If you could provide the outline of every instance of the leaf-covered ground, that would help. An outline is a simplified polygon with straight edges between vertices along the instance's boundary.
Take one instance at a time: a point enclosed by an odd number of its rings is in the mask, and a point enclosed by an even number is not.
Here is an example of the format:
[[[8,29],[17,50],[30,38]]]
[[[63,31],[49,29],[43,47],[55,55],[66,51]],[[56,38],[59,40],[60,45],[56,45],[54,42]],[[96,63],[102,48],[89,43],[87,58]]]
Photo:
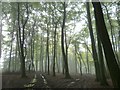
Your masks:
[[[93,75],[87,74],[89,75],[84,75],[80,76],[79,74],[77,75],[71,75],[72,77],[72,79],[65,79],[63,75],[61,74],[57,74],[56,77],[54,77],[51,75],[44,74],[47,80],[50,87],[55,88],[112,88],[112,84],[111,80],[108,80],[109,86],[101,86],[100,83],[95,81],[95,76]]]
[[[111,80],[108,80],[109,86],[101,86],[100,83],[95,81],[95,76],[90,74],[86,74],[81,76],[79,74],[75,75],[71,75],[72,77],[72,79],[65,79],[63,74],[58,74],[57,72],[56,77],[51,76],[53,75],[48,75],[44,73],[36,72],[38,73],[32,72],[31,73],[27,73],[27,78],[22,78],[20,77],[20,73],[3,73],[2,78],[2,88],[112,88],[112,84]]]

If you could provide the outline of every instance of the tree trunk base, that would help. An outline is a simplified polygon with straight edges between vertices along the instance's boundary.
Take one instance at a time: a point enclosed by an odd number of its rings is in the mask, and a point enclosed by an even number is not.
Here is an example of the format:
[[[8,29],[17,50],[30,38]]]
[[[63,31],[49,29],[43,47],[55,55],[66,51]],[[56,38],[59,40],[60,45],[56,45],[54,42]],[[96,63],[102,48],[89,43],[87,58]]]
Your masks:
[[[66,75],[65,78],[66,79],[72,79],[70,75]]]

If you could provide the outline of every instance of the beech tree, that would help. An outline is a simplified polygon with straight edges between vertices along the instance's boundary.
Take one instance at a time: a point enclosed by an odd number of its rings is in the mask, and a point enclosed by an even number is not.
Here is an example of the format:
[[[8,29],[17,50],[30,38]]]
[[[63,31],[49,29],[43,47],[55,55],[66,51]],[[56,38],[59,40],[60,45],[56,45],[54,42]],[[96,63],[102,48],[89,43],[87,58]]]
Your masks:
[[[65,31],[64,30],[65,26],[66,14],[66,3],[64,1],[63,6],[64,10],[63,15],[63,20],[61,34],[61,45],[63,58],[64,62],[65,72],[65,78],[70,78],[70,76],[69,71],[67,58],[64,47],[64,35],[65,37],[64,33]]]
[[[21,77],[26,77],[25,66],[25,56],[26,58],[25,51],[25,40],[24,42],[25,38],[25,26],[28,20],[29,15],[28,6],[29,8],[28,3],[25,4],[27,16],[24,21],[23,19],[23,15],[22,17],[22,21],[20,24],[20,3],[17,3],[18,7],[18,32],[19,40],[19,44],[20,48],[19,46],[20,50],[20,54],[21,66]],[[21,26],[22,23],[22,28]]]

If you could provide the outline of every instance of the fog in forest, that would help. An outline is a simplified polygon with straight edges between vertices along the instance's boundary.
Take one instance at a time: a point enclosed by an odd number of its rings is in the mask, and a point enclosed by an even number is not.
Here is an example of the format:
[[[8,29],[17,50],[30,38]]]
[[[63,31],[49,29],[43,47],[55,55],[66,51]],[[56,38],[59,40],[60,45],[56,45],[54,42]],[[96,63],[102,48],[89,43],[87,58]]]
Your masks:
[[[120,12],[119,14],[120,8],[120,1],[110,2],[82,2],[78,1],[74,2],[67,1],[65,2],[1,2],[1,14],[2,12],[1,23],[2,29],[0,35],[1,48],[0,59],[0,72],[2,69],[2,87],[5,88],[66,88],[120,88]]]

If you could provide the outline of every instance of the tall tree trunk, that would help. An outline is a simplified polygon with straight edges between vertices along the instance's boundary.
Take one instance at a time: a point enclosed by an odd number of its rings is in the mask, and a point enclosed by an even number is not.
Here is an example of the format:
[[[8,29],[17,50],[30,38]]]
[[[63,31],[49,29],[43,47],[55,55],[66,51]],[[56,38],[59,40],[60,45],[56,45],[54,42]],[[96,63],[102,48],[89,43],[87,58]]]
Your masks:
[[[60,65],[59,67],[60,64],[58,60],[57,55],[56,56],[56,64],[58,72],[59,74],[60,70]],[[56,50],[56,52],[57,52],[57,51]]]
[[[37,51],[36,52],[36,71],[38,71],[38,55]],[[37,47],[39,46],[36,45],[36,50],[37,50],[39,49]]]
[[[115,51],[115,48],[114,37],[113,33],[114,31],[111,20],[110,19],[109,13],[107,8],[106,5],[103,4],[104,8],[105,7],[107,15],[108,20],[110,25],[111,35],[112,42],[113,46],[113,50]]]
[[[21,77],[26,77],[26,72],[25,72],[25,55],[24,54],[26,54],[24,53],[24,45],[25,43],[24,43],[24,40],[25,40],[25,35],[24,34],[25,34],[25,30],[24,30],[27,22],[28,20],[28,4],[26,3],[26,13],[27,13],[27,16],[26,19],[24,23],[22,22],[22,28],[20,26],[21,26],[21,24],[20,24],[20,7],[18,2],[18,36],[19,36],[19,43],[20,43],[20,59],[21,59]],[[23,18],[22,19],[23,19]],[[23,20],[22,20],[23,21]],[[22,31],[22,32],[21,32]]]
[[[84,60],[83,59],[81,52],[80,50],[78,53],[78,54],[81,60],[81,65],[82,63],[82,61],[85,67],[86,73],[87,71],[87,67]]]
[[[94,12],[95,16],[96,24],[98,31],[99,36],[102,43],[106,59],[107,64],[111,77],[113,84],[115,88],[120,88],[120,69],[116,61],[116,60],[112,47],[109,37],[105,23],[102,10],[100,2],[92,2],[94,8]]]
[[[58,34],[60,33],[57,33],[57,40],[56,44],[57,48],[56,46],[57,50],[56,49],[57,55],[57,57],[56,55],[58,64],[59,69],[58,73],[62,72],[61,71],[61,53],[59,43],[59,35]]]
[[[37,35],[37,40],[35,37],[36,41],[35,46],[35,52],[36,50],[35,55],[36,59],[35,57],[35,61],[36,65],[35,63],[36,67],[36,71],[38,71],[38,54],[40,54],[36,52],[38,52],[38,40],[39,42],[38,37],[38,32],[35,33],[37,33],[36,37]]]
[[[47,27],[47,61],[48,65],[47,63],[48,67],[47,65],[48,72],[48,76],[50,74],[49,71],[49,31]],[[48,26],[48,25],[47,24],[47,26]]]
[[[31,66],[33,71],[34,69],[34,62],[33,64],[34,60],[34,42],[31,38]]]
[[[89,57],[88,53],[88,49],[86,49],[86,56],[87,66],[88,67],[87,70],[88,74],[90,70],[89,63],[89,59],[88,55]]]
[[[98,35],[99,35],[98,30],[97,31],[96,29],[97,34],[98,46],[98,53],[99,57],[100,69],[100,79],[101,85],[108,85],[105,74],[105,66],[104,61],[102,48],[100,39]],[[97,27],[95,28],[97,29]]]
[[[40,50],[40,64],[39,62],[40,67],[39,67],[42,72],[43,72],[43,61],[44,51],[43,38],[43,33],[41,33],[41,37]]]
[[[34,60],[34,42],[35,44],[34,39],[34,33],[35,35],[34,29],[36,22],[35,20],[34,22],[31,33],[31,62],[32,70],[35,71]]]
[[[76,42],[74,46],[75,48],[75,70],[77,74],[77,49]]]
[[[17,39],[16,43],[18,51],[18,55],[17,59],[20,64],[21,55],[20,50],[20,46],[19,35],[19,31],[17,29],[16,34],[16,39]],[[21,67],[20,65],[19,67]]]
[[[65,78],[71,78],[69,73],[68,64],[67,58],[64,47],[64,30],[65,26],[66,12],[66,5],[64,1],[63,5],[64,9],[63,18],[62,28],[61,37],[61,45],[63,58],[65,70]]]
[[[82,77],[82,66],[81,57],[79,55],[78,58],[80,65],[79,63],[80,69],[80,74]]]
[[[20,11],[19,2],[18,5],[18,29],[19,27],[18,31],[19,41],[20,45],[19,49],[20,47],[20,53],[21,67],[21,77],[26,77],[25,68],[24,58],[23,47],[23,43],[21,39],[21,33],[20,20]]]
[[[108,10],[106,5],[102,4],[105,8],[107,13],[107,17],[110,25],[111,34],[112,44],[115,55],[117,60],[120,58],[118,58],[117,49],[116,50],[117,47],[116,40],[116,36],[114,35],[115,33],[113,28],[114,28],[112,24],[112,23]],[[114,39],[115,39],[115,40],[114,41]]]
[[[46,56],[44,64],[46,65],[44,65],[45,71],[46,74],[47,72],[47,53],[46,51]],[[47,47],[46,48],[47,50]]]
[[[14,25],[13,28],[11,39],[10,48],[10,55],[9,64],[8,71],[10,72],[11,65],[11,61],[12,57],[11,58],[12,52],[12,48],[14,37],[13,38],[14,34]],[[15,24],[15,23],[14,22],[14,24]]]
[[[65,32],[65,46],[66,50],[65,48],[66,52],[66,56],[67,66],[68,64],[68,49],[69,47],[67,42],[67,38],[66,29]],[[68,70],[69,72],[69,68],[68,66]]]
[[[88,25],[91,39],[92,47],[93,58],[95,67],[96,79],[98,82],[99,80],[99,75],[100,73],[99,66],[97,53],[95,43],[93,32],[91,20],[90,9],[89,2],[86,2],[87,15],[88,21]]]
[[[55,24],[55,28],[54,35],[54,51],[53,64],[53,76],[55,76],[55,64],[56,52],[56,36],[57,24]]]

